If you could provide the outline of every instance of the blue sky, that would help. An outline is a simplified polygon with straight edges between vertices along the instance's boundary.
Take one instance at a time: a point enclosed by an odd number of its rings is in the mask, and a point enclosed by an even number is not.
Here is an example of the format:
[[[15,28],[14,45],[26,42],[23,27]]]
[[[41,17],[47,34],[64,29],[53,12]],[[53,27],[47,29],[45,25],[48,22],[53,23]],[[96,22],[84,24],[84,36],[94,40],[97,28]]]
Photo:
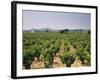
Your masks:
[[[55,12],[39,11],[33,11],[23,10],[23,30],[37,29],[44,28],[59,29],[90,29],[91,23],[90,24],[91,17],[90,13],[81,13],[65,12]]]

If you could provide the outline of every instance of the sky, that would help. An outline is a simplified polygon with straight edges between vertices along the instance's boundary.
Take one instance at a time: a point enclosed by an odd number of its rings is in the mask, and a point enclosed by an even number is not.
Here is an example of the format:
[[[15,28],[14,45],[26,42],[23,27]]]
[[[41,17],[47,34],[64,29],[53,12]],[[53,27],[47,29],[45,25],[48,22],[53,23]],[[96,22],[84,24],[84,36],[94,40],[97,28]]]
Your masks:
[[[43,11],[36,11],[32,10],[32,11],[27,10],[23,10],[23,17],[22,15],[23,19],[23,30],[38,29],[45,28],[56,29],[60,30],[61,29],[90,29],[91,23],[90,24],[91,17],[90,13],[83,13],[67,12],[59,12]]]

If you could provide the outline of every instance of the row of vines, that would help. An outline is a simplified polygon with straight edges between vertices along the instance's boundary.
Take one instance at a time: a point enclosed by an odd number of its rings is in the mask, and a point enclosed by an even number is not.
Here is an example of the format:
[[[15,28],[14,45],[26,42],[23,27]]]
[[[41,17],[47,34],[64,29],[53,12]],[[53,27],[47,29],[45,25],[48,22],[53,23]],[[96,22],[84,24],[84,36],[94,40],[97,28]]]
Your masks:
[[[60,49],[61,43],[62,45],[62,41],[63,39],[64,49],[63,51],[59,56],[63,64],[66,64],[65,68],[66,67],[71,67],[71,63],[72,65],[77,57],[82,63],[83,64],[86,66],[90,66],[91,64],[91,59],[90,55],[91,57],[90,46],[90,34],[87,32],[70,32],[66,33],[54,32],[32,32],[34,33],[28,32],[23,32],[23,67],[24,65],[25,69],[29,69],[31,68],[30,66],[35,59],[39,60],[37,61],[42,61],[44,65],[44,68],[52,68],[53,60],[54,62],[54,57],[56,56]],[[74,52],[70,52],[70,44],[75,50]]]

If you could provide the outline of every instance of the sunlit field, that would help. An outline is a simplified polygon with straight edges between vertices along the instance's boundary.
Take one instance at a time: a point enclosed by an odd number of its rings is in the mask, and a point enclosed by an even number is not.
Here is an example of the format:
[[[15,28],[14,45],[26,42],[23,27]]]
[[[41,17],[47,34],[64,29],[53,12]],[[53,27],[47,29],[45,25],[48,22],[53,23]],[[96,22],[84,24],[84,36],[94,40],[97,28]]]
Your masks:
[[[51,32],[53,31],[49,32],[48,31],[46,32],[23,32],[23,69],[37,69],[48,68],[52,68],[69,67],[80,67],[91,66],[91,57],[90,46],[91,48],[90,41],[91,41],[90,38],[90,31],[73,31],[57,32]]]

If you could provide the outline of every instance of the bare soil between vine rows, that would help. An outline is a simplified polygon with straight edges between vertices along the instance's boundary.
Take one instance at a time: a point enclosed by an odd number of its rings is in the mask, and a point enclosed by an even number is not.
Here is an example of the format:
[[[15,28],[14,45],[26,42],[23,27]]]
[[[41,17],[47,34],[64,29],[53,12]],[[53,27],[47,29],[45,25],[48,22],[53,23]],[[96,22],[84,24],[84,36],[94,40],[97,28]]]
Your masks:
[[[56,53],[55,57],[54,55],[53,65],[52,63],[52,68],[55,68],[66,67],[66,65],[62,63],[60,56],[62,53],[63,55],[64,49],[64,43],[63,39],[61,39],[61,43],[60,50],[59,49],[58,53]],[[35,59],[32,63],[31,65],[31,69],[38,69],[45,68],[44,65],[43,61],[42,60],[38,61],[36,57]],[[71,67],[81,67],[82,65],[80,60],[76,57],[76,59],[72,65],[71,63]],[[70,53],[75,53],[76,50],[74,49],[72,45],[69,44],[70,48]]]

